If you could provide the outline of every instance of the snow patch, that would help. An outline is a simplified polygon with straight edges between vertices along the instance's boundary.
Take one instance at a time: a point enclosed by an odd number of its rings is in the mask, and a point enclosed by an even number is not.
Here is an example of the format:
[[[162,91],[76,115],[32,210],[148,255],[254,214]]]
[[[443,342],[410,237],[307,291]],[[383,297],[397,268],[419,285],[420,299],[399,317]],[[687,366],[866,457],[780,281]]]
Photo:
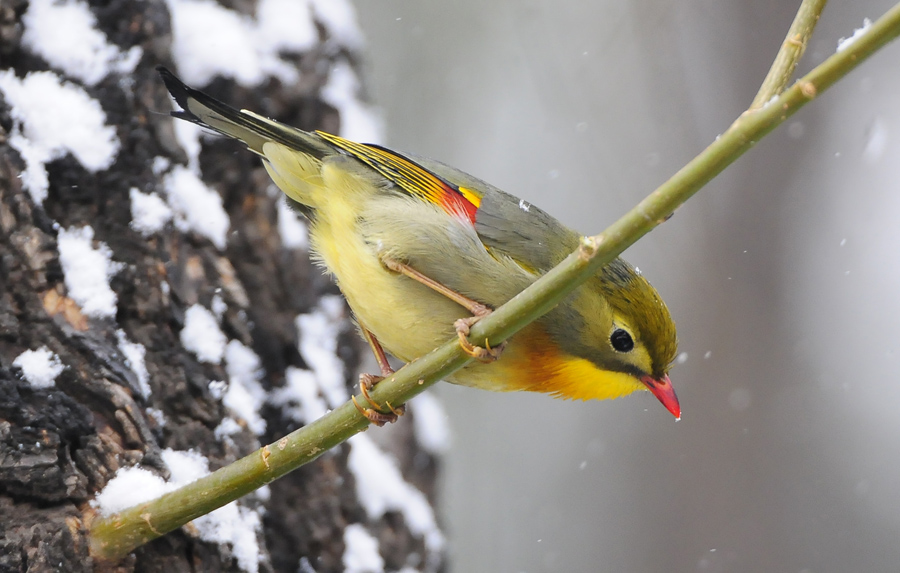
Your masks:
[[[210,188],[192,171],[182,166],[177,166],[164,178],[164,186],[166,190],[169,204],[175,214],[175,225],[182,232],[194,231],[207,238],[220,250],[225,248],[230,221],[223,207],[221,196],[214,190]]]
[[[262,528],[260,511],[240,506],[234,501],[208,514],[195,519],[193,523],[197,530],[200,538],[206,541],[222,544],[230,544],[232,554],[241,569],[249,573],[255,573],[259,571],[260,551],[258,540]]]
[[[155,175],[159,176],[166,172],[171,165],[171,160],[165,157],[161,156],[156,156],[153,160],[151,167],[152,171]],[[187,123],[186,121],[181,123]]]
[[[310,0],[317,21],[321,22],[327,31],[329,36],[338,43],[351,49],[359,49],[363,47],[363,35],[356,20],[354,8],[349,0]]]
[[[104,242],[98,242],[97,248],[93,246],[94,231],[89,225],[81,228],[60,229],[57,237],[60,263],[64,273],[64,279],[69,295],[81,308],[85,315],[96,317],[114,317],[116,313],[117,296],[109,286],[109,279],[124,267],[122,263],[112,261],[112,251]]]
[[[132,220],[130,224],[131,228],[139,232],[142,236],[147,237],[162,230],[166,224],[172,219],[173,213],[171,208],[157,195],[152,193],[146,194],[141,192],[136,188],[130,188],[130,194],[131,214]]]
[[[394,461],[378,448],[372,440],[364,434],[359,434],[349,439],[351,449],[348,458],[348,467],[355,477],[358,498],[370,519],[377,520],[390,511],[397,511],[401,513],[407,526],[414,535],[423,537],[426,548],[432,551],[440,551],[444,545],[444,538],[437,526],[434,514],[424,495],[418,490],[404,480]]]
[[[193,521],[200,538],[206,541],[222,544],[227,543],[231,545],[232,553],[241,568],[249,573],[258,572],[259,556],[259,549],[257,537],[261,530],[261,517],[258,511],[240,506],[234,501],[216,510]],[[205,457],[191,450],[181,451],[167,449],[162,452],[162,457],[171,472],[170,483],[171,489],[183,486],[209,474],[208,461]]]
[[[843,37],[839,39],[836,51],[839,52],[843,51],[851,45],[860,37],[867,32],[872,25],[871,19],[865,18],[862,27],[856,29],[852,35],[848,38]]]
[[[192,450],[182,451],[166,448],[161,453],[161,457],[166,464],[170,471],[170,482],[178,483],[178,487],[185,485],[209,474],[208,459],[201,454]]]
[[[220,329],[215,317],[209,310],[199,304],[193,304],[185,313],[185,324],[180,333],[180,340],[184,347],[195,354],[201,362],[220,364],[224,355],[227,339]]]
[[[133,506],[156,498],[209,474],[208,461],[204,456],[191,450],[177,451],[166,448],[161,455],[170,471],[170,480],[167,482],[154,473],[139,467],[121,468],[91,503],[105,517]],[[261,517],[258,511],[239,506],[235,501],[192,521],[200,538],[206,541],[223,544],[230,544],[232,554],[242,569],[249,573],[257,573],[260,556],[258,539],[261,529]]]
[[[155,408],[149,407],[144,410],[148,417],[155,421],[158,427],[161,428],[165,427],[167,422],[165,415],[162,410]]]
[[[227,310],[227,305],[224,301],[219,294],[215,294],[212,298],[211,303],[211,309],[217,320],[221,320]],[[217,289],[217,293],[221,291],[221,289]]]
[[[228,388],[228,384],[224,381],[209,381],[208,388],[212,397],[217,400],[223,397]]]
[[[309,245],[308,234],[308,229],[305,223],[302,219],[287,203],[287,198],[279,198],[277,201],[277,227],[284,247],[290,249],[302,249],[307,250]]]
[[[121,511],[127,508],[153,499],[173,489],[159,476],[145,469],[136,467],[119,468],[114,476],[90,504],[99,509],[101,515],[107,516]]]
[[[233,418],[227,415],[218,426],[214,429],[214,436],[220,441],[227,437],[238,433],[242,431],[242,428],[238,422]]]
[[[259,357],[251,350],[235,339],[226,345],[225,352],[226,371],[229,377],[229,384],[228,389],[223,397],[223,404],[245,421],[251,431],[258,435],[264,434],[267,424],[260,414],[260,409],[266,400],[266,393],[259,381],[263,374]]]
[[[15,358],[12,365],[21,369],[23,376],[32,388],[37,389],[49,388],[55,386],[55,380],[65,368],[57,355],[46,347],[45,345],[36,350],[26,350]]]
[[[287,84],[295,83],[300,79],[296,68],[281,58],[281,53],[302,53],[314,47],[318,36],[307,1],[298,0],[264,0],[259,3],[255,20],[207,0],[167,0],[172,19],[173,35],[172,52],[180,74],[191,82],[206,85],[216,76],[229,77],[247,87],[257,86],[271,75]]]
[[[74,0],[29,0],[28,9],[23,16],[24,30],[21,42],[33,53],[41,57],[54,67],[60,69],[66,74],[92,87],[113,71],[126,76],[132,73],[143,55],[142,49],[136,46],[124,53],[108,41],[107,37],[97,27],[97,22],[87,3]]]
[[[330,40],[353,51],[363,46],[362,34],[356,20],[352,4],[347,0],[260,0],[254,19],[222,6],[210,0],[166,0],[171,14],[173,37],[172,52],[179,74],[189,83],[201,86],[209,84],[215,77],[231,78],[245,87],[256,87],[272,76],[289,86],[300,81],[295,62],[282,59],[282,55],[304,53],[314,48],[319,40],[317,22],[325,28]],[[341,116],[341,135],[354,140],[377,143],[383,139],[383,126],[378,114],[360,100],[360,83],[349,63],[340,58],[330,72],[328,83],[321,93],[323,99],[337,108]],[[198,163],[200,128],[187,122],[176,122],[176,135],[188,156],[190,170],[199,174]],[[301,236],[295,232],[289,240],[300,246]]]
[[[410,401],[415,439],[423,449],[434,455],[439,455],[444,453],[449,449],[451,433],[447,415],[440,401],[430,392],[426,391]]]
[[[256,86],[264,79],[252,31],[253,24],[248,18],[208,0],[168,0],[173,35],[172,54],[180,73],[190,81],[203,85],[207,84],[218,75],[233,78],[244,86]]]
[[[207,130],[196,124],[187,121],[179,120],[173,123],[176,138],[182,148],[188,157],[188,168],[196,174],[200,174],[199,163],[199,155],[201,151],[201,145],[200,140],[203,135],[209,135],[214,137],[218,137]]]
[[[285,386],[273,390],[269,398],[269,403],[279,408],[288,416],[295,421],[302,424],[308,424],[324,415],[328,410],[326,403],[321,396],[315,374],[310,371],[294,367],[288,367],[285,372]]]
[[[342,297],[331,295],[320,299],[319,307],[309,314],[299,315],[295,321],[299,336],[299,351],[304,360],[312,369],[321,390],[331,408],[335,408],[348,400],[349,395],[345,382],[343,362],[337,357],[337,338],[344,326],[344,303]]]
[[[318,40],[318,32],[311,16],[308,0],[260,0],[256,14],[256,46],[262,53],[275,54],[282,52],[303,53],[314,48]]]
[[[126,363],[136,375],[138,380],[138,388],[143,398],[148,399],[152,392],[149,382],[149,374],[145,364],[146,349],[142,344],[129,341],[124,331],[119,328],[116,333],[119,348],[125,357]]]
[[[13,125],[8,141],[21,155],[26,165],[22,174],[23,184],[36,204],[41,204],[47,196],[49,184],[45,164],[69,153],[89,171],[94,172],[108,168],[116,158],[120,145],[114,128],[106,125],[106,117],[99,103],[91,97],[79,86],[63,82],[53,72],[32,72],[20,80],[12,70],[0,71],[0,87],[11,110]]]
[[[345,545],[345,549],[342,558],[345,573],[380,573],[384,571],[385,563],[379,552],[379,543],[363,525],[355,523],[349,525],[345,528],[343,537]]]

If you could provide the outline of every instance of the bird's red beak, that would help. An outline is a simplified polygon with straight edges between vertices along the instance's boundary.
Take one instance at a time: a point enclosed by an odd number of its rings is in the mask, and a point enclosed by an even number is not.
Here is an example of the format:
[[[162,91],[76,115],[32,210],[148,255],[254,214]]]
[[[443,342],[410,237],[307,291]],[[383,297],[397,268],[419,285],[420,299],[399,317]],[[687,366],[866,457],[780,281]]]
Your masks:
[[[656,379],[648,375],[641,378],[641,381],[650,391],[663,405],[666,409],[674,415],[676,419],[680,419],[681,415],[681,408],[677,397],[668,375],[663,375],[662,379]]]

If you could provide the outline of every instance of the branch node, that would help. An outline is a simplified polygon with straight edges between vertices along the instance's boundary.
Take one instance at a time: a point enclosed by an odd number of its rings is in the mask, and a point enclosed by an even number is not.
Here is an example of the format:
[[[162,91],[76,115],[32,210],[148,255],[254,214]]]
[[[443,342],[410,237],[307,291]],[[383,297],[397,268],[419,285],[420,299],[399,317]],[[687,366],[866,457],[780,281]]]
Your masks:
[[[802,81],[799,86],[802,94],[808,99],[812,99],[816,97],[817,93],[817,88],[812,82],[808,81]]]
[[[271,454],[268,444],[264,446],[264,447],[260,449],[260,453],[262,460],[266,467],[266,469],[271,469],[268,460]]]
[[[594,256],[602,243],[604,239],[603,234],[596,236],[583,236],[579,248],[579,259],[585,261],[591,260]]]
[[[151,522],[151,512],[141,514],[141,517],[151,531],[158,536],[164,535],[154,527]]]

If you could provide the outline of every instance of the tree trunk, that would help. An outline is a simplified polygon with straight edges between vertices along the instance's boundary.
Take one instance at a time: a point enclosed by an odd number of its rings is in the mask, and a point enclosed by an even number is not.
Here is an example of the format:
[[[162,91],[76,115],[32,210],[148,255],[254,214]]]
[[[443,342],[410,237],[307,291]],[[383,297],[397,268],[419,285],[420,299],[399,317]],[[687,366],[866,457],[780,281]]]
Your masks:
[[[301,426],[310,407],[289,391],[291,375],[316,381],[319,399],[331,407],[351,390],[362,347],[344,306],[334,304],[335,286],[311,263],[292,211],[283,207],[258,158],[234,142],[203,136],[198,156],[173,129],[168,95],[153,67],[161,63],[183,73],[186,81],[231,104],[304,128],[339,132],[344,121],[340,100],[320,96],[337,68],[356,71],[359,45],[334,16],[333,4],[296,2],[308,12],[315,36],[308,46],[275,50],[266,56],[299,74],[265,71],[257,79],[220,71],[209,83],[192,77],[174,12],[191,3],[125,0],[98,3],[0,0],[0,96],[0,296],[0,571],[89,571],[95,569],[158,571],[352,571],[440,570],[444,561],[438,532],[430,538],[409,525],[399,505],[376,511],[361,502],[359,474],[347,465],[354,445],[347,444],[239,502],[245,522],[260,518],[261,527],[249,530],[258,543],[259,558],[238,555],[236,536],[211,536],[190,525],[143,546],[119,563],[101,563],[89,555],[87,520],[95,497],[120,470],[137,466],[168,480],[171,455],[190,450],[203,455],[212,471]],[[420,447],[407,415],[391,433],[391,450],[405,478],[433,502],[437,458]],[[79,35],[66,50],[54,52],[45,28],[66,7],[93,15],[95,36]],[[71,127],[90,120],[80,106],[62,114],[67,96],[78,92],[100,104],[109,132],[76,133]],[[261,8],[254,2],[224,2],[217,12],[244,26],[262,25]],[[375,557],[362,558],[346,527],[377,540]],[[69,11],[58,34],[76,33],[83,23]],[[330,371],[320,364],[323,349],[335,356],[344,369]],[[198,175],[213,193],[183,191]],[[54,89],[33,92],[35,77],[56,83]],[[95,156],[104,137],[113,143],[105,158]],[[177,16],[184,25],[200,23],[196,14]],[[326,377],[339,373],[339,388],[328,387]],[[83,45],[107,46],[83,56]],[[97,74],[84,61],[107,67]],[[40,130],[53,117],[52,130]]]

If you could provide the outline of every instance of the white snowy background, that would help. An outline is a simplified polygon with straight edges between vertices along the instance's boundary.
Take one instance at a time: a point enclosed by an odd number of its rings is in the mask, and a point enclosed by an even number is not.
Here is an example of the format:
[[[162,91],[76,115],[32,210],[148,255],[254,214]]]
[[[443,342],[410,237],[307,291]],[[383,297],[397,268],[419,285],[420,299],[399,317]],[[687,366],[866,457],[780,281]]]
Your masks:
[[[443,489],[454,573],[594,571],[892,572],[900,567],[900,285],[900,46],[896,42],[784,125],[626,254],[662,292],[676,319],[686,361],[671,372],[685,415],[677,424],[649,394],[603,403],[570,403],[529,395],[498,395],[445,385],[439,388],[454,432]],[[789,26],[800,0],[666,0],[653,2],[560,0],[423,2],[356,0],[377,101],[383,107],[387,144],[452,164],[544,208],[584,233],[597,233],[712,141],[750,102]],[[894,3],[889,0],[830,1],[801,67],[805,71],[828,56],[868,18],[874,20]]]

